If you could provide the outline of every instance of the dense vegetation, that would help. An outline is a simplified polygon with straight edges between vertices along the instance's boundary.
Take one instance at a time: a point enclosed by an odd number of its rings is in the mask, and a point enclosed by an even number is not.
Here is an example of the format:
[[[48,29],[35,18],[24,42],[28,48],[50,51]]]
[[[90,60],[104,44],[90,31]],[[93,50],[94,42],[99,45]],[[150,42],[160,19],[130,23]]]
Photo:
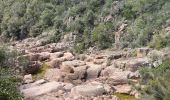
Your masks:
[[[110,47],[114,44],[114,34],[123,23],[127,23],[128,25],[125,30],[121,37],[121,41],[122,47],[136,47],[149,45],[152,47],[159,48],[169,46],[169,33],[165,32],[164,28],[170,25],[170,0],[0,0],[0,32],[1,36],[14,39],[22,39],[31,36],[35,37],[45,31],[54,30],[56,33],[53,38],[55,40],[52,42],[57,42],[63,35],[72,32],[76,35],[75,43],[75,47],[78,52],[91,46],[96,46],[102,49]]]
[[[169,100],[170,96],[170,60],[166,61],[162,64],[156,68],[153,69],[145,68],[140,71],[142,78],[141,77],[141,82],[142,88],[140,88],[138,86],[139,91],[140,90],[142,94],[142,97],[144,100],[148,99],[146,100]]]
[[[20,74],[16,73],[16,67],[14,67],[15,57],[16,57],[14,52],[12,52],[10,53],[5,51],[8,49],[0,48],[0,100],[22,100],[22,97],[19,91],[17,86],[20,81],[20,78],[19,80],[18,76]]]

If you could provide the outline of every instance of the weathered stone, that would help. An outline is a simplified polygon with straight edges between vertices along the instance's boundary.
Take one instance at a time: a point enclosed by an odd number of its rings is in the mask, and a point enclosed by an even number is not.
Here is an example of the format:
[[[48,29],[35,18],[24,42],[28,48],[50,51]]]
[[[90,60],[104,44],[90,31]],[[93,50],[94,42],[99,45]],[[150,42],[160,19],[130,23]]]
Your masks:
[[[79,85],[84,83],[85,82],[79,79],[76,80],[72,80],[72,83],[76,85]]]
[[[72,53],[67,52],[65,53],[64,54],[64,58],[67,62],[68,61],[74,60],[74,57]]]
[[[115,89],[107,84],[104,84],[104,88],[106,92],[106,93],[111,94],[115,91]]]
[[[85,84],[87,85],[83,85],[77,86],[73,88],[72,87],[71,93],[74,97],[76,95],[89,96],[99,96],[104,94],[105,92],[104,86],[100,84]]]
[[[80,54],[77,56],[77,60],[78,59],[82,61],[83,61],[88,57],[84,54]]]
[[[74,85],[70,83],[66,83],[64,87],[64,89],[68,92],[72,91],[71,90],[74,86]]]
[[[50,53],[46,52],[41,52],[43,53],[39,53],[39,55],[38,60],[43,61],[44,61],[50,58]]]
[[[54,59],[49,62],[47,62],[47,65],[52,68],[60,68],[61,64],[61,61],[58,59]]]
[[[129,61],[125,60],[117,60],[113,62],[113,63],[115,67],[116,68],[125,69],[125,64]]]
[[[112,85],[116,85],[127,84],[128,82],[128,77],[127,77],[129,72],[114,72],[116,73],[112,74],[112,76],[108,77],[107,82],[108,84]]]
[[[114,66],[110,66],[108,67],[103,70],[102,69],[101,76],[106,77],[113,75],[114,72],[119,71],[121,70],[117,68],[115,68]]]
[[[146,58],[140,58],[136,59],[133,59],[128,61],[125,66],[125,70],[128,70],[133,72],[137,70],[141,67],[150,66],[150,59]]]
[[[43,79],[36,81],[33,83],[32,82],[28,84],[24,84],[20,86],[20,90],[28,89],[28,88],[32,87],[39,86],[47,82],[48,81],[46,81]]]
[[[62,52],[54,52],[56,53],[52,53],[51,52],[50,57],[51,60],[65,56],[64,55],[64,53]]]
[[[78,76],[73,73],[66,73],[65,77],[64,78],[64,82],[73,83],[75,83],[72,81],[78,80],[77,77]],[[80,79],[80,81],[81,81],[81,80]]]
[[[51,81],[63,81],[65,76],[64,76],[60,70],[61,69],[54,68],[56,69],[48,69],[45,74],[44,77],[44,79]]]
[[[30,83],[31,87],[35,86],[39,86],[47,82],[46,80],[42,79],[40,80],[38,80],[31,84]]]
[[[32,75],[30,73],[29,75],[25,75],[23,81],[24,79],[24,83],[29,84],[27,83],[32,83],[33,82]]]
[[[105,59],[95,59],[94,62],[94,64],[98,64],[99,65],[105,62]]]
[[[133,71],[133,72],[137,70],[138,70],[138,68],[145,66],[150,66],[151,61],[150,60],[149,58],[133,58],[133,59],[119,60],[114,61],[114,66],[117,68],[123,69],[124,70]]]
[[[62,65],[60,68],[62,72],[70,73],[74,73],[74,71],[73,67],[66,65]]]
[[[128,74],[128,78],[131,79],[139,79],[140,78],[140,74],[139,71],[135,71],[137,72],[131,72]]]
[[[85,79],[86,78],[86,74],[87,66],[82,66],[74,68],[74,75],[76,75],[77,79]]]
[[[93,62],[94,58],[89,56],[85,59],[85,62]]]
[[[100,65],[91,64],[87,66],[91,66],[87,69],[87,79],[93,79],[99,77],[100,73],[102,69],[102,66],[101,65]]]
[[[31,98],[45,94],[51,92],[58,91],[62,89],[63,89],[63,88],[62,84],[61,84],[57,82],[53,81],[53,82],[46,83],[42,85],[33,87],[26,89],[22,90],[22,91],[24,95],[25,99]]]
[[[30,61],[38,61],[40,55],[35,53],[30,54],[28,56]]]
[[[118,54],[112,54],[107,57],[108,60],[112,60],[121,58],[122,56],[122,54],[120,53],[116,53]]]

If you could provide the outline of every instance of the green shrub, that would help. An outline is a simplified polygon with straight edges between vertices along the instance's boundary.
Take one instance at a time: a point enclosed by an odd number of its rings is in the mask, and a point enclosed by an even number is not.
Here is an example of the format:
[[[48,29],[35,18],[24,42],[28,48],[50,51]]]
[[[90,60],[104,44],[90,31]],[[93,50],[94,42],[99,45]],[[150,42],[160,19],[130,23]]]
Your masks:
[[[156,34],[153,36],[153,40],[150,42],[149,46],[152,48],[154,48],[158,49],[166,47],[170,47],[170,33],[168,33],[164,31],[162,32],[158,33],[160,34]]]
[[[164,62],[159,66],[153,69],[145,68],[140,71],[141,76],[141,80],[140,82],[142,86],[145,86],[141,88],[139,88],[139,92],[140,91],[142,95],[142,97],[144,100],[150,98],[152,98],[154,100],[169,100],[170,96],[170,87],[169,85],[170,81],[169,76],[170,78],[170,60],[168,60]]]
[[[122,11],[122,16],[126,18],[126,19],[130,19],[134,18],[136,13],[132,10],[132,6],[127,6],[125,5]]]
[[[85,49],[85,44],[83,43],[80,43],[76,44],[74,48],[76,53],[83,53]]]
[[[47,40],[51,43],[52,41],[52,43],[56,43],[60,41],[61,37],[61,32],[59,30],[55,30],[54,34],[52,34],[49,36],[49,40]]]
[[[2,64],[5,59],[5,50],[0,48],[0,64]]]
[[[0,100],[23,100],[18,88],[18,84],[21,80],[18,78],[19,74],[16,70],[18,69],[15,62],[16,62],[17,59],[15,58],[17,57],[19,53],[15,51],[11,51],[4,47],[1,47],[0,50]],[[21,65],[21,62],[19,62],[19,65]],[[23,68],[18,68],[21,69]]]
[[[18,83],[21,81],[16,77],[18,76],[14,76],[14,71],[10,69],[0,67],[0,100],[23,100],[22,96],[19,91],[17,85],[18,87]]]
[[[114,33],[113,35],[112,30],[113,26],[111,25],[109,24],[111,23],[102,23],[100,24],[96,27],[95,28],[92,32],[92,42],[100,49],[104,49],[109,47],[113,44],[111,43],[114,43]]]

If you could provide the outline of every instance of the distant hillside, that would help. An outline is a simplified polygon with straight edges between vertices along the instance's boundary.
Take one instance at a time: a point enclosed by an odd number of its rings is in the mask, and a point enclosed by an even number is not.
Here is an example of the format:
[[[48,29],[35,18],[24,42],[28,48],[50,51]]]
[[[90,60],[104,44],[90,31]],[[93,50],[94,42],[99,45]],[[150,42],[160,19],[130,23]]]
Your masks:
[[[12,38],[15,39],[21,39],[32,36],[35,37],[45,31],[54,30],[56,34],[50,38],[51,42],[57,42],[61,39],[60,37],[71,32],[76,36],[74,40],[75,44],[75,49],[79,52],[89,47],[95,46],[98,48],[102,49],[110,47],[114,44],[115,40],[114,34],[119,31],[120,26],[123,24],[127,24],[124,30],[122,30],[120,37],[120,45],[122,48],[127,47],[135,47],[146,46],[148,45],[152,47],[159,48],[170,46],[170,35],[167,31],[163,30],[169,26],[170,26],[170,0],[0,0],[0,31],[1,37],[5,37],[7,40]]]

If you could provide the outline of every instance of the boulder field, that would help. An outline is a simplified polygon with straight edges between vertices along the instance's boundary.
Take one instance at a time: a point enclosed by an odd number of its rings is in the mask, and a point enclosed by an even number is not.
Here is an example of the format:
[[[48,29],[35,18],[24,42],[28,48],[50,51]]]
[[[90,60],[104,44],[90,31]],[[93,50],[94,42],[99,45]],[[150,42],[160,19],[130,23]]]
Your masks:
[[[140,67],[153,67],[155,63],[158,64],[162,61],[153,61],[151,57],[153,53],[155,53],[163,58],[166,57],[168,53],[166,51],[156,51],[149,48],[143,48],[120,50],[119,51],[111,50],[98,51],[82,54],[74,54],[68,51],[69,46],[70,47],[69,43],[56,43],[46,44],[41,40],[37,41],[33,38],[29,38],[31,39],[26,39],[22,41],[13,43],[10,47],[11,49],[15,49],[22,53],[24,58],[25,56],[29,61],[27,68],[25,68],[25,75],[23,79],[23,84],[19,87],[24,96],[25,100],[119,100],[119,98],[112,94],[116,93],[132,95],[137,98],[141,97],[139,93],[132,89],[132,86],[128,84],[129,81],[133,81],[137,84],[139,78],[140,80],[140,75],[138,71]],[[47,65],[49,67],[45,71],[41,79],[34,79],[32,75],[37,71],[41,69],[43,64]]]

